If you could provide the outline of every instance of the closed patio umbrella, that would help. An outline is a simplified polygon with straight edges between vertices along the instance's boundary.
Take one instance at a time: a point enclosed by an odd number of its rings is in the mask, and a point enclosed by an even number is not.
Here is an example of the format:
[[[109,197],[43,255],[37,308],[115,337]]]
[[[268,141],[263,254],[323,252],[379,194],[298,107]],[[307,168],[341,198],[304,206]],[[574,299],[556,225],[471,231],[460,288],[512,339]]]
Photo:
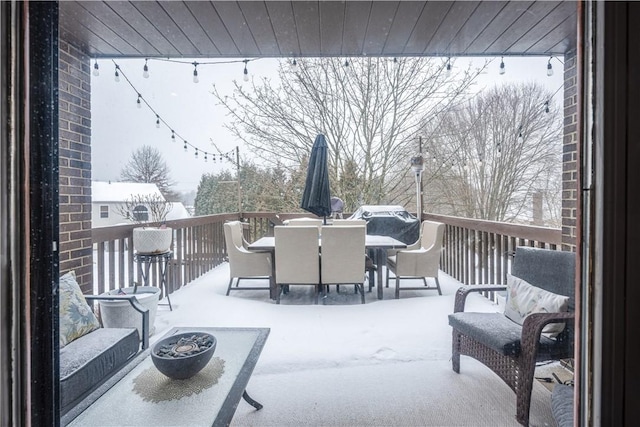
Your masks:
[[[323,216],[326,224],[326,216],[331,215],[331,205],[329,185],[329,177],[327,161],[328,159],[328,147],[324,134],[319,134],[315,140],[311,152],[305,186],[301,202],[301,208],[318,216]]]

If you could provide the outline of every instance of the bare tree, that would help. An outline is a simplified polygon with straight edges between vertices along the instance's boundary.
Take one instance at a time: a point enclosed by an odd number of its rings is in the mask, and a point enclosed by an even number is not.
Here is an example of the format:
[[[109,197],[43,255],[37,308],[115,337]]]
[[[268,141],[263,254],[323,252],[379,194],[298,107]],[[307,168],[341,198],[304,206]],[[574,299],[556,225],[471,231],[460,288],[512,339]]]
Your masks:
[[[133,152],[129,161],[122,169],[120,175],[122,180],[127,181],[141,183],[151,183],[156,184],[159,190],[168,201],[178,201],[179,196],[170,188],[176,183],[170,178],[170,170],[158,149],[151,146],[145,145]]]
[[[532,84],[507,85],[485,91],[464,105],[446,112],[435,120],[425,123],[423,132],[426,136],[425,163],[425,202],[428,210],[453,215],[491,220],[525,222],[530,218],[533,193],[542,193],[547,207],[557,208],[557,202],[561,196],[559,190],[562,137],[562,129],[557,108],[553,103],[547,104],[552,95],[538,85]],[[560,213],[548,211],[545,216],[552,222]],[[548,104],[549,112],[544,111]]]
[[[123,217],[138,224],[152,223],[152,225],[159,226],[165,222],[166,218],[173,206],[172,202],[167,202],[163,197],[156,193],[154,194],[135,194],[126,199],[124,203],[116,208],[117,212]]]
[[[243,141],[268,165],[276,165],[295,170],[309,153],[317,133],[326,134],[330,152],[329,162],[332,192],[347,202],[346,210],[354,210],[356,201],[367,203],[391,202],[399,192],[399,184],[408,171],[406,165],[410,156],[416,150],[412,145],[423,117],[435,117],[463,100],[465,93],[475,77],[481,70],[465,70],[454,76],[447,73],[442,60],[431,58],[406,58],[395,60],[377,57],[353,59],[348,64],[337,58],[300,59],[295,72],[286,61],[281,61],[279,70],[280,84],[275,86],[269,79],[263,79],[246,87],[236,83],[235,91],[231,97],[222,96],[215,88],[213,94],[219,103],[226,108],[233,120],[228,126],[235,136]]]

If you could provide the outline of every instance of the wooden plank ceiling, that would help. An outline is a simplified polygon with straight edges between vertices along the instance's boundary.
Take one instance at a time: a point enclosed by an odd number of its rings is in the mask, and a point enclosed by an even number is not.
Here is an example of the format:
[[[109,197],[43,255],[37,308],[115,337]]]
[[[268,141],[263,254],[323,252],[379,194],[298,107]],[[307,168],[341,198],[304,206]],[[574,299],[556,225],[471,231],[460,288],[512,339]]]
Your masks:
[[[576,46],[576,2],[566,1],[250,1],[61,1],[60,6],[60,36],[76,45],[93,57],[303,57],[326,56],[471,56],[560,55]]]

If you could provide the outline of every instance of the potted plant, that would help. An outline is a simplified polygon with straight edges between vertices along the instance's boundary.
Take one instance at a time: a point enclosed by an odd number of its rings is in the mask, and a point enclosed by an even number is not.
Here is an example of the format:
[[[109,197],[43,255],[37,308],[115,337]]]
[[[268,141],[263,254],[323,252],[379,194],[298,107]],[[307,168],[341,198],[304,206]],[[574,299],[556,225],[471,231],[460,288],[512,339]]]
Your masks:
[[[118,299],[119,295],[129,295],[133,294],[141,305],[149,310],[149,335],[152,335],[155,329],[154,325],[161,288],[149,286],[139,286],[134,282],[133,286],[117,289],[101,294],[100,297],[110,296],[114,296],[114,300],[107,300],[101,299],[98,301],[100,309],[100,316],[104,327],[109,328],[123,328],[136,327],[140,338],[143,339],[142,322],[142,315],[132,307],[128,300]]]
[[[130,196],[117,210],[123,217],[133,222],[142,225],[133,229],[133,242],[134,250],[140,254],[157,254],[164,253],[170,250],[172,239],[172,229],[166,226],[164,223],[168,214],[172,208],[172,203],[167,201],[159,194],[138,194]]]

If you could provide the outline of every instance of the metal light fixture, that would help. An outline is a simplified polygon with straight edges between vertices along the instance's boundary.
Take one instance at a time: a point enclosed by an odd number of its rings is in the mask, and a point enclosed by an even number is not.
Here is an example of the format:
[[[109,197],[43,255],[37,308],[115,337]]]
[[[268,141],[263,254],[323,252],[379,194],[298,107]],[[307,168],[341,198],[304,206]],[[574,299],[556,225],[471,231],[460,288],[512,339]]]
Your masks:
[[[418,153],[417,155],[411,158],[411,168],[415,175],[416,185],[416,206],[417,220],[421,221],[422,208],[421,197],[421,176],[424,169],[424,159],[421,153]]]

